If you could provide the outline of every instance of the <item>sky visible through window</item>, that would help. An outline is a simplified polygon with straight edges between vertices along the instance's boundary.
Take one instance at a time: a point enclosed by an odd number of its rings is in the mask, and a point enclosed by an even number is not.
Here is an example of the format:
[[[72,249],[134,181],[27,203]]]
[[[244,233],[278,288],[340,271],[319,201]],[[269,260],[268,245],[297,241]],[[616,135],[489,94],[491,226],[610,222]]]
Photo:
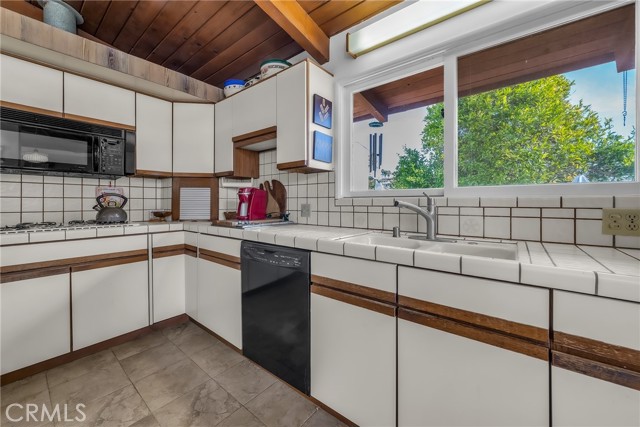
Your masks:
[[[571,101],[576,104],[582,99],[584,104],[591,105],[592,109],[598,113],[601,119],[611,118],[614,131],[622,136],[629,136],[636,125],[636,70],[628,70],[627,107],[627,117],[626,126],[623,126],[622,112],[623,108],[623,73],[617,73],[615,61],[563,74],[570,80],[574,80],[575,84],[572,89]]]

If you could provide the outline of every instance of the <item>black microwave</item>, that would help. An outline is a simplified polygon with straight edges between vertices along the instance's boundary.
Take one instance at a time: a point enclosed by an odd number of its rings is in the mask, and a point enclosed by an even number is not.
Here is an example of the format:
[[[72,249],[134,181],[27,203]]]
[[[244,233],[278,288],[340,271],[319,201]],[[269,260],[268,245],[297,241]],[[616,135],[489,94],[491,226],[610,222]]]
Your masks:
[[[135,133],[126,130],[60,118],[2,107],[0,111],[0,171],[6,173],[28,173],[48,175],[88,176],[102,178],[112,178],[135,174]]]

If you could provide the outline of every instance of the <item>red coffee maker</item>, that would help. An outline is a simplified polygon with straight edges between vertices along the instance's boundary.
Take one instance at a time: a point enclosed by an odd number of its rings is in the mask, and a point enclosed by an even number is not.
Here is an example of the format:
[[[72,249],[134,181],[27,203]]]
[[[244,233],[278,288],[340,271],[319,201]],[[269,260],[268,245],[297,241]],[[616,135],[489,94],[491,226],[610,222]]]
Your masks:
[[[266,190],[262,190],[252,187],[248,187],[246,188],[240,188],[238,191],[239,202],[237,212],[237,219],[244,221],[260,220],[266,218],[267,194]]]

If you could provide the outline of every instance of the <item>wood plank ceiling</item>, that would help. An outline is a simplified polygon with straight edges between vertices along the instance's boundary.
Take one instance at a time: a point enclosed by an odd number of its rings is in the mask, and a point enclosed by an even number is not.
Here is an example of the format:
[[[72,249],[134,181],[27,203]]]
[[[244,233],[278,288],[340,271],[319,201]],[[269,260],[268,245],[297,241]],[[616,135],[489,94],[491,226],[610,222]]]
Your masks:
[[[615,61],[616,69],[620,72],[634,68],[635,36],[635,5],[631,4],[597,15],[461,57],[458,61],[458,88],[460,96],[466,96],[576,70]],[[353,121],[373,119],[386,123],[389,114],[430,105],[443,101],[443,66],[423,72],[370,89],[354,95]]]
[[[287,59],[301,52],[302,48],[252,1],[194,0],[144,0],[140,1],[118,0],[66,0],[69,4],[81,13],[86,21],[79,28],[86,33],[118,49],[219,87],[229,78],[246,79],[258,73],[260,64],[264,59],[274,58]],[[401,1],[359,0],[298,0],[299,4],[328,37],[332,36],[396,4]],[[3,1],[1,6],[11,8],[10,1]],[[29,0],[30,4],[37,5],[37,0]]]

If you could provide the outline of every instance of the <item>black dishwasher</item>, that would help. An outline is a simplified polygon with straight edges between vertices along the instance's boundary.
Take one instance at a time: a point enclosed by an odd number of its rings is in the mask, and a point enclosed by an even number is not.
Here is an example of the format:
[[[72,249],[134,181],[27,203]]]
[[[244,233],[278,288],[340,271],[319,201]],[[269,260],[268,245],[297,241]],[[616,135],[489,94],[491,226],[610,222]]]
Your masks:
[[[241,247],[242,309],[243,354],[247,357],[306,394],[310,394],[310,252],[286,247],[243,241]]]

